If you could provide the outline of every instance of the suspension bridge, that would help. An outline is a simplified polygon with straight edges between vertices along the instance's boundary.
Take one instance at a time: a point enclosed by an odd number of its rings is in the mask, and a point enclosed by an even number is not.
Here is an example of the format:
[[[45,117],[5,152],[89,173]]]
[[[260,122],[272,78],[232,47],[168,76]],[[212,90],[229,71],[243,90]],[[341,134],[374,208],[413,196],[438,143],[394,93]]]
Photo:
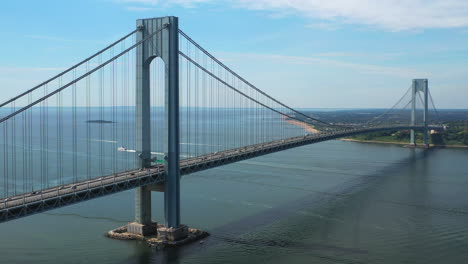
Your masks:
[[[173,239],[184,238],[180,217],[180,176],[280,151],[310,144],[371,132],[411,130],[410,144],[415,144],[415,130],[423,131],[423,144],[429,144],[429,131],[442,129],[436,108],[428,87],[428,79],[415,79],[406,92],[395,105],[380,115],[360,124],[338,124],[319,119],[306,112],[294,109],[255,86],[240,76],[179,29],[177,16],[138,20],[136,29],[93,55],[40,84],[0,104],[0,162],[2,162],[0,194],[0,223],[126,190],[135,189],[135,221],[129,225],[129,232],[146,235],[154,233],[151,216],[151,191],[164,191],[165,226],[181,235]]]

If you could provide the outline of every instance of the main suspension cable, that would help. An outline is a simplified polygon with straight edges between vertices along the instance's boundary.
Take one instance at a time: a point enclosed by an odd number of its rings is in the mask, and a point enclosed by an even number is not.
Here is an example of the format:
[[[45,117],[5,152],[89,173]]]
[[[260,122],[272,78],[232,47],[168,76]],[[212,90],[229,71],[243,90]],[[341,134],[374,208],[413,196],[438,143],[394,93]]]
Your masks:
[[[283,116],[302,122],[307,123],[307,121],[302,120],[298,118],[285,113],[283,113],[259,101],[239,90],[225,81],[220,78],[192,59],[184,53],[180,51],[179,50],[179,54],[187,60],[206,73],[234,91],[249,99],[262,106]],[[320,120],[315,120],[320,123],[329,124],[325,122]]]
[[[370,124],[375,121],[384,116],[394,109],[395,107],[401,103],[401,102],[406,96],[409,92],[411,90],[412,86],[410,86],[405,93],[392,107],[382,114],[374,118],[367,122],[367,124]]]
[[[312,117],[301,112],[288,106],[267,94],[243,78],[228,67],[202,47],[185,33],[179,29],[179,33],[195,46],[207,56],[213,60],[217,63],[227,71],[245,83],[250,87],[268,98],[278,104],[286,108],[291,111],[304,117],[329,126],[344,128],[348,128],[343,126],[329,123]],[[303,122],[305,121],[294,118],[299,121]]]
[[[439,122],[441,122],[441,119],[438,111],[436,107],[435,108],[435,104],[431,93],[429,89],[428,91],[431,103],[432,106],[436,114],[437,120]]]
[[[117,55],[113,57],[86,73],[66,84],[60,88],[40,98],[35,101],[4,117],[0,119],[0,123],[1,123],[22,112],[37,104],[54,95],[83,79],[102,68],[110,63],[128,52],[138,46],[152,37],[163,30],[164,28],[168,27],[168,24],[164,24],[163,26],[156,31],[148,35],[147,37],[131,46]]]
[[[119,43],[127,38],[132,35],[140,29],[135,29],[135,30],[129,33],[123,37],[101,50],[73,66],[62,72],[47,80],[28,90],[10,99],[5,102],[0,104],[0,108],[22,97],[27,94],[32,92],[36,90],[42,86],[58,78],[75,69],[91,60],[101,54],[108,50]]]

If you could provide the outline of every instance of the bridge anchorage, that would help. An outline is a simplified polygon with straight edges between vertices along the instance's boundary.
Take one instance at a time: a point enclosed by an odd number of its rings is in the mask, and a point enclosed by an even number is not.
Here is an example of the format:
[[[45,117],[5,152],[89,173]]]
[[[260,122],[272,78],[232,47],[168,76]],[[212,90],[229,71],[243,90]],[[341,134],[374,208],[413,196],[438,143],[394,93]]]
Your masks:
[[[253,85],[225,65],[179,29],[177,16],[137,20],[136,29],[97,53],[50,79],[0,104],[0,223],[120,192],[135,189],[135,217],[133,222],[109,232],[109,237],[125,239],[149,238],[156,245],[181,245],[207,235],[208,233],[181,225],[180,206],[180,182],[181,176],[276,152],[325,141],[367,133],[403,130],[411,130],[411,145],[415,145],[418,136],[415,131],[423,131],[423,142],[427,147],[429,130],[441,130],[441,126],[429,119],[429,101],[435,110],[427,79],[414,79],[412,85],[395,106],[369,121],[357,124],[334,124],[317,118],[288,106]],[[151,212],[152,192],[162,192],[164,196],[164,225],[153,222]],[[423,106],[423,125],[419,122],[421,114],[416,105],[419,101]],[[396,108],[401,102],[406,103],[406,97],[411,91],[411,99],[402,109]],[[395,111],[406,118],[394,119]]]

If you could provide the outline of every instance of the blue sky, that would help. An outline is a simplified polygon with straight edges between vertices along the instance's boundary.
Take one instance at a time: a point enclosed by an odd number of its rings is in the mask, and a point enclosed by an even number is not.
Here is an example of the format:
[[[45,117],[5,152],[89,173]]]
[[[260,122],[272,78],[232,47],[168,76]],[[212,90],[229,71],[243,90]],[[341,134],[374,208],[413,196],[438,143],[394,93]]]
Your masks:
[[[326,1],[312,0],[183,0],[26,0],[20,1],[2,1],[0,12],[0,84],[2,88],[1,101],[29,88],[100,49],[107,44],[134,29],[136,19],[172,15],[180,17],[180,27],[203,46],[248,80],[287,104],[295,107],[328,108],[388,107],[398,100],[410,85],[413,78],[428,78],[433,96],[439,108],[468,108],[468,0],[409,0],[405,1],[389,0],[330,0]]]

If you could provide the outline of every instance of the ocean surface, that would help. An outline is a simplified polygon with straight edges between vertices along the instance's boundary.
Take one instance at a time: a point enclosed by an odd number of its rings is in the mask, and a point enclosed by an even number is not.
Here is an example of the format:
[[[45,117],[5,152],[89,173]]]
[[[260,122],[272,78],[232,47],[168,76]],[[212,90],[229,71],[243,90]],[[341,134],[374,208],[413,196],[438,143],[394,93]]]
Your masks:
[[[106,231],[123,225],[133,219],[134,191],[128,191],[5,223],[0,224],[0,263],[289,263],[468,263],[468,151],[461,149],[409,149],[398,146],[329,141],[277,153],[186,176],[182,179],[182,222],[192,227],[209,231],[212,235],[201,243],[196,243],[180,249],[157,251],[140,242],[111,240],[103,236]],[[153,220],[163,222],[163,197],[161,193],[153,193]]]

